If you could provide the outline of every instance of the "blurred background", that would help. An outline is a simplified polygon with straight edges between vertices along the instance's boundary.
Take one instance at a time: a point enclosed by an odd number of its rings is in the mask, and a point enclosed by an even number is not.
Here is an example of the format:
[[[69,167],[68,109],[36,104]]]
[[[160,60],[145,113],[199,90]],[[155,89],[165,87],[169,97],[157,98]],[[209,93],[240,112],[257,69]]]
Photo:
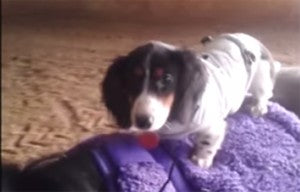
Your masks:
[[[202,36],[230,32],[243,32],[251,34],[263,42],[273,53],[275,58],[286,65],[300,65],[300,2],[295,0],[151,0],[20,0],[2,0],[2,131],[1,138],[2,146],[1,151],[3,160],[23,165],[29,161],[43,156],[62,151],[93,135],[109,133],[115,129],[112,119],[101,102],[101,95],[99,87],[106,70],[116,56],[124,54],[144,42],[155,39],[181,46],[196,48],[200,47],[199,42]]]

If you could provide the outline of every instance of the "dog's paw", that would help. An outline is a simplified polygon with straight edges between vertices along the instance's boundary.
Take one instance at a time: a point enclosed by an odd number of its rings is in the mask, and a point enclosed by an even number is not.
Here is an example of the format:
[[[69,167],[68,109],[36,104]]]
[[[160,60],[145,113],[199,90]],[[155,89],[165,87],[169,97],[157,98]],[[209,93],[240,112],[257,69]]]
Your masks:
[[[268,111],[267,105],[255,105],[250,107],[250,111],[252,115],[252,116],[257,117],[261,116],[267,113]]]
[[[194,155],[192,157],[192,161],[197,165],[202,168],[208,168],[212,166],[213,162],[213,158],[209,157],[202,158],[204,157],[199,158],[198,156]]]

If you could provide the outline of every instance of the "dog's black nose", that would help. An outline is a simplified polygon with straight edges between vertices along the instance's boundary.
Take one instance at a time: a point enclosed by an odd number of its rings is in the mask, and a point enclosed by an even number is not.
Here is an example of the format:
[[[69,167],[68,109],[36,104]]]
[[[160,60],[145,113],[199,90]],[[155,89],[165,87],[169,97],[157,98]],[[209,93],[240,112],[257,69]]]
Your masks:
[[[153,122],[153,117],[146,115],[137,115],[136,120],[136,126],[141,129],[149,129],[151,126]]]

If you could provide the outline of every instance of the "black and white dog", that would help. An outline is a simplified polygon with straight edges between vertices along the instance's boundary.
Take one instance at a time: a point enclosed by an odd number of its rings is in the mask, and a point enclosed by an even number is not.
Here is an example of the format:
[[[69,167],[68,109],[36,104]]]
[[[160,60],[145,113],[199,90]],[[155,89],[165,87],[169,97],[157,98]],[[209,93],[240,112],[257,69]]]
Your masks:
[[[225,118],[239,109],[246,96],[250,97],[252,102],[249,106],[249,111],[256,116],[266,114],[268,100],[272,97],[272,93],[276,72],[280,63],[273,60],[272,56],[266,47],[256,39],[246,34],[235,33],[233,34],[223,34],[212,39],[207,37],[202,40],[204,47],[201,53],[156,41],[150,42],[135,49],[126,56],[118,57],[109,68],[102,87],[104,103],[115,118],[119,126],[130,130],[147,131],[153,131],[165,137],[184,135],[194,132],[198,133],[195,151],[192,158],[200,167],[210,167],[216,153],[221,146],[226,130]]]

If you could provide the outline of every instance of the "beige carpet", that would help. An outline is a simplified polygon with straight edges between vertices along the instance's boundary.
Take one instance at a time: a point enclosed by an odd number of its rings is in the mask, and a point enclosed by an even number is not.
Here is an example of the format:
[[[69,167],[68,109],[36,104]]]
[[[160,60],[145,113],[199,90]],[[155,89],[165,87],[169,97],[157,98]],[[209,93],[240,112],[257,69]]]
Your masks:
[[[299,24],[280,24],[248,23],[243,21],[232,24],[214,24],[206,22],[176,25],[158,25],[142,23],[136,24],[124,23],[107,23],[85,20],[67,20],[63,21],[47,20],[38,21],[34,19],[26,20],[19,18],[11,20],[4,20],[2,38],[2,126],[1,151],[3,160],[17,163],[21,165],[31,160],[60,151],[66,150],[84,139],[94,135],[112,132],[114,127],[101,101],[101,95],[99,89],[99,85],[111,60],[121,54],[125,54],[130,50],[143,42],[153,39],[162,40],[167,42],[190,47],[197,47],[201,37],[208,34],[212,35],[222,32],[242,31],[252,34],[264,42],[271,50],[277,59],[289,65],[299,64],[300,52]]]

